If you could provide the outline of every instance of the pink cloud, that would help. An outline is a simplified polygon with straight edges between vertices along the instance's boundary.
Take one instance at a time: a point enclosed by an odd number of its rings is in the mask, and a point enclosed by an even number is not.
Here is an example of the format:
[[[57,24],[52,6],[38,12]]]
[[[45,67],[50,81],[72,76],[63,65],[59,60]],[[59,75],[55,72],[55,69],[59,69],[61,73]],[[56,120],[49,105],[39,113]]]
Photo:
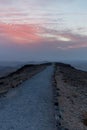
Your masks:
[[[60,50],[63,49],[61,50],[66,50],[78,48],[82,48],[87,47],[87,36],[76,34],[72,32],[67,30],[65,31],[60,31],[44,28],[41,26],[33,24],[0,24],[0,39],[2,39],[1,37],[9,39],[15,43],[26,44],[26,43],[28,44],[33,43],[38,44],[42,46],[51,46],[52,48],[56,48]]]
[[[11,39],[16,42],[23,43],[37,42],[38,41],[41,39],[38,35],[38,31],[37,26],[33,25],[29,25],[21,24],[23,25],[19,24],[21,25],[17,24],[16,25],[6,24],[0,24],[0,35],[3,34],[5,36],[9,37],[9,39]]]

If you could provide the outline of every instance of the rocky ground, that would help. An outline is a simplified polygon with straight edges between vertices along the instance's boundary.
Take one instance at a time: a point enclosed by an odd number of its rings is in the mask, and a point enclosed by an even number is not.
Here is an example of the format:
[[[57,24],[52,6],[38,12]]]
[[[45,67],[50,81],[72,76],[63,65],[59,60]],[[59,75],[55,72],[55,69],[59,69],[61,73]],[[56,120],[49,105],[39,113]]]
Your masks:
[[[0,98],[0,130],[56,130],[55,120],[54,113],[53,94],[53,87],[51,83],[52,79],[53,71],[54,71],[54,67],[52,65],[47,67],[45,69],[20,85],[17,87],[13,89],[10,89],[8,93],[5,94],[5,96]],[[59,128],[58,130],[60,130]]]
[[[14,88],[18,86],[18,85],[22,83],[26,80],[30,78],[44,69],[50,64],[48,63],[46,64],[41,64],[37,65],[39,64],[35,65],[25,65],[16,71],[11,73],[6,76],[0,78],[0,96],[2,96],[2,94],[7,93],[10,88]]]
[[[67,64],[60,63],[56,63],[52,66],[56,66],[54,67],[53,84],[54,98],[54,102],[52,100],[52,103],[54,103],[55,111],[54,114],[55,112],[56,125],[58,130],[87,130],[87,72],[75,69],[75,68]],[[16,71],[4,77],[0,78],[0,96],[5,95],[7,94],[9,98],[9,94],[13,96],[15,93],[15,89],[11,89],[16,87],[23,83],[25,80],[29,79],[36,74],[40,72],[44,69],[49,65],[52,63],[46,63],[48,64],[32,65],[26,65],[22,67]],[[44,79],[43,80],[44,84],[46,83],[46,76],[45,77],[43,75]],[[11,91],[13,93],[7,93],[10,89]],[[40,80],[38,80],[38,83],[42,84]],[[49,73],[48,72],[48,71],[46,71],[46,75]],[[36,100],[37,101],[40,99]],[[50,70],[49,71],[50,73]]]
[[[54,78],[55,76],[54,81],[56,92],[56,96],[55,105],[57,110],[58,108],[58,111],[56,115],[56,118],[61,128],[61,130],[87,130],[87,72],[75,69],[75,68],[69,65],[60,63],[56,63],[55,73]]]

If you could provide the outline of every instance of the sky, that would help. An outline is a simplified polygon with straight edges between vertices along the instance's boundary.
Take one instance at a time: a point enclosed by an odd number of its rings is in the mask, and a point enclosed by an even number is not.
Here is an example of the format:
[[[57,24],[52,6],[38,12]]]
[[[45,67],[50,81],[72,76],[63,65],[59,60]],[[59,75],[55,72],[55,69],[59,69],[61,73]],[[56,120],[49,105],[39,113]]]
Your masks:
[[[37,61],[42,60],[49,61],[70,60],[87,60],[87,0],[0,0],[0,61]]]

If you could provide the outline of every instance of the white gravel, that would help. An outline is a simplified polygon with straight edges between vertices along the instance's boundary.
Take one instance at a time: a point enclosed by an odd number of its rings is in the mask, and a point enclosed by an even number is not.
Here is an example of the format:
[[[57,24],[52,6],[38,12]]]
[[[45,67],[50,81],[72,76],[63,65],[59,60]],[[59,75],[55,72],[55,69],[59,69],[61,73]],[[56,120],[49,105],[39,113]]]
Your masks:
[[[25,82],[17,88],[13,89],[7,94],[6,93],[6,97],[0,98],[0,130],[56,130],[55,126],[54,109],[53,102],[53,98],[52,85],[51,85],[53,70],[53,66],[49,66],[43,71],[38,74],[31,79]]]

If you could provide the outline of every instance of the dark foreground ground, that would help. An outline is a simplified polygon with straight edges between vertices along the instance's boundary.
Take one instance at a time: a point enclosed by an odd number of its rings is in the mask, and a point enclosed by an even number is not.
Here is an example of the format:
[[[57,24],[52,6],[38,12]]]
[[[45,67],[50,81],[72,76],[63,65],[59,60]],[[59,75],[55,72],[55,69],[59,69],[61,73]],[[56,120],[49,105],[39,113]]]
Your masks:
[[[55,130],[57,125],[57,130],[87,130],[87,72],[75,69],[75,68],[70,65],[61,63],[46,63],[48,64],[30,65],[26,65],[22,67],[16,71],[4,77],[0,78],[0,97],[1,95],[0,102],[0,126],[1,130],[19,130],[23,128],[23,130],[47,130]]]
[[[30,79],[21,84],[18,88],[10,89],[10,90],[7,94],[6,93],[4,99],[3,96],[0,100],[0,130],[57,130],[56,128],[54,112],[53,95],[53,88],[51,83],[52,79],[53,71],[54,69],[52,65],[50,67],[49,65],[46,69],[39,73],[34,76]]]
[[[32,65],[34,64],[30,65],[25,65],[19,69],[11,73],[6,76],[0,78],[0,95],[8,92],[10,88],[14,88],[18,86],[20,84],[29,79],[33,76],[38,73],[44,69],[49,65],[51,64],[49,63],[44,63],[46,64],[42,64]]]
[[[58,119],[62,128],[66,128],[66,130],[87,130],[87,72],[75,69],[75,68],[67,64],[57,63],[56,62],[55,75],[55,81],[56,93],[56,97],[58,104],[55,105],[58,105],[59,111]]]

